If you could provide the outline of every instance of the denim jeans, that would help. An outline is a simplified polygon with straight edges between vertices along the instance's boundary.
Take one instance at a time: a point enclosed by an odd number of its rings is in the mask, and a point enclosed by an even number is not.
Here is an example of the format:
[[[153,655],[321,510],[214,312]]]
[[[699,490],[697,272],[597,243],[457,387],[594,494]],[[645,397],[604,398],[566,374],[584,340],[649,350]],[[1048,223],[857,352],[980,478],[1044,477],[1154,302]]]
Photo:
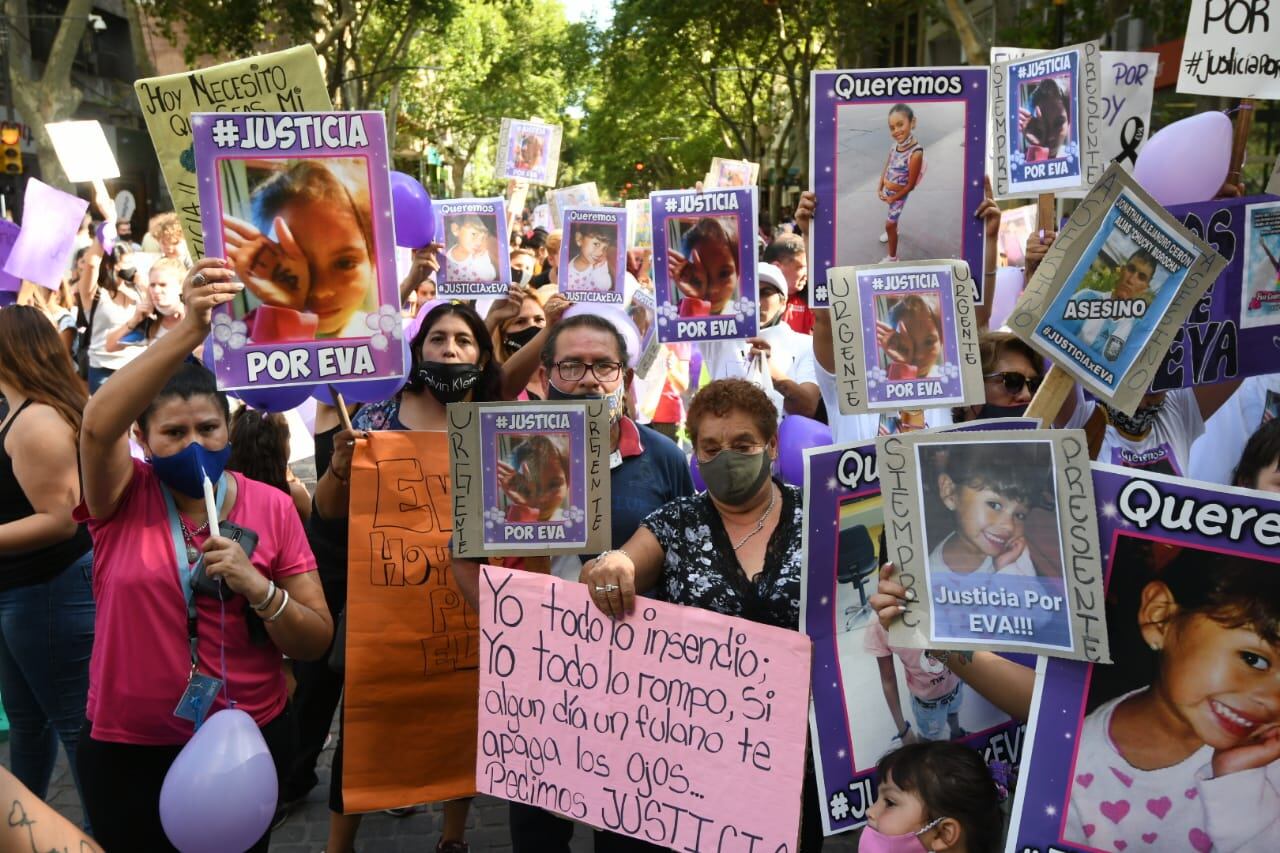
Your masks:
[[[116,370],[111,369],[94,367],[90,366],[88,370],[88,375],[87,379],[89,392],[92,396],[101,386]]]
[[[85,714],[89,663],[94,633],[95,604],[92,593],[92,550],[45,583],[0,591],[0,694],[10,720],[10,758],[12,773],[39,798],[45,799],[57,755],[57,742],[63,742],[78,790],[75,755],[79,732]]]

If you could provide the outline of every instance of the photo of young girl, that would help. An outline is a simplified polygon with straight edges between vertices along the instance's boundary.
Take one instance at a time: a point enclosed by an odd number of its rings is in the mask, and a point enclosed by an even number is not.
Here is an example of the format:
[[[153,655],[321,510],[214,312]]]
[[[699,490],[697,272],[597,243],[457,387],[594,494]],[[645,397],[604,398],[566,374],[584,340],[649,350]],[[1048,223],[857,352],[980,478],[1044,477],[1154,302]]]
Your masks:
[[[736,216],[709,216],[705,217],[673,217],[667,220],[668,272],[675,291],[670,294],[671,300],[678,301],[680,317],[701,317],[736,313],[730,309],[739,296],[739,274],[740,266]]]
[[[1280,565],[1244,555],[1187,547],[1121,534],[1115,543],[1108,587],[1106,617],[1116,666],[1092,668],[1070,785],[1062,840],[1087,850],[1153,849],[1247,853],[1280,850],[1280,682],[1275,674],[1280,657]]]
[[[1020,134],[1020,148],[1027,162],[1038,162],[1058,158],[1071,137],[1071,73],[1064,73],[1019,81],[1018,127]]]
[[[543,185],[554,185],[559,160],[561,127],[530,120],[502,118],[496,149],[495,178],[500,181],[514,180]]]
[[[225,253],[246,289],[233,303],[235,318],[248,324],[250,343],[370,335],[365,318],[379,306],[367,162],[362,158],[332,158],[319,160],[274,160],[224,159],[219,161],[219,190],[222,204]]]
[[[499,508],[503,510],[507,521],[520,523],[561,521],[570,498],[568,449],[571,440],[568,433],[532,434],[501,433],[497,437],[497,463],[496,482]]]
[[[876,316],[876,339],[880,357],[880,365],[887,373],[889,381],[932,377],[936,375],[943,350],[943,336],[938,293],[924,293],[905,296],[875,295]]]
[[[898,261],[898,224],[909,194],[915,189],[924,173],[924,150],[915,136],[916,122],[915,111],[905,103],[899,103],[891,107],[888,114],[889,134],[894,143],[890,149],[877,189],[877,198],[889,206],[884,232],[881,236],[881,242],[887,244],[888,254],[883,261]]]
[[[445,281],[451,283],[495,283],[499,281],[498,254],[500,247],[496,236],[498,232],[497,217],[491,214],[460,213],[444,215],[445,239]]]
[[[617,248],[618,236],[616,227],[609,224],[585,222],[570,222],[568,229],[568,239],[565,244],[572,247],[570,260],[565,266],[566,278],[562,289],[566,291],[582,291],[602,293],[619,290],[619,301],[622,293],[615,285],[619,270],[617,263]]]
[[[545,132],[538,130],[524,130],[516,134],[512,143],[511,157],[514,168],[527,171],[535,170],[543,165],[546,143]]]

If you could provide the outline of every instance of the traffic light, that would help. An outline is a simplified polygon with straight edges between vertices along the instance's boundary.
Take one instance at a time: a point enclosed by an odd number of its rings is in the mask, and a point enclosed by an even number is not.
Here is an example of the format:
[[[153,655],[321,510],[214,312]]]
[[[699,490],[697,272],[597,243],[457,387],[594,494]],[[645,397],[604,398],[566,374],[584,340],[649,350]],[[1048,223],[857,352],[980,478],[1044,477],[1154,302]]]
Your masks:
[[[645,168],[645,164],[642,162],[637,162],[635,166],[636,171],[643,171]]]
[[[23,173],[23,162],[20,148],[21,130],[17,124],[12,122],[2,122],[0,126],[0,172],[11,175],[18,175]]]

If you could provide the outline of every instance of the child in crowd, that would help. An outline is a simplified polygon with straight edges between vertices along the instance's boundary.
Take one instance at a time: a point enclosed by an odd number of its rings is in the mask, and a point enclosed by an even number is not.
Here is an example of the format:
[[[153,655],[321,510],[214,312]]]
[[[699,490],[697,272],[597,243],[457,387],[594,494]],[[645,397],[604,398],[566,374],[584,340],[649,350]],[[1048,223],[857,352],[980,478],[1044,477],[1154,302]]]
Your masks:
[[[450,282],[492,282],[497,280],[497,265],[490,247],[491,235],[484,218],[477,214],[464,214],[449,217],[450,246],[446,254],[446,280]]]
[[[1235,470],[1234,483],[1238,486],[1271,492],[1280,493],[1280,419],[1269,419],[1251,437],[1246,445]]]
[[[568,458],[554,440],[546,436],[538,435],[529,437],[517,444],[511,453],[510,464],[498,461],[498,486],[508,499],[507,520],[515,522],[536,522],[559,521],[563,516],[563,504],[568,488]]]
[[[905,853],[912,850],[936,853],[995,853],[1001,848],[1004,822],[999,803],[1003,793],[978,751],[942,740],[904,746],[884,756],[877,764],[879,783],[876,800],[867,812],[868,824],[862,829],[858,845],[859,853]]]
[[[888,215],[880,241],[888,244],[888,253],[884,261],[898,261],[898,224],[908,196],[917,185],[923,173],[924,150],[915,137],[916,119],[910,106],[900,103],[890,109],[888,117],[889,131],[894,143],[890,150],[877,190],[879,200],[888,204]]]
[[[568,265],[565,289],[572,291],[584,291],[607,292],[613,290],[614,276],[612,257],[617,232],[611,226],[577,223],[572,226],[574,244],[577,252]]]
[[[1086,718],[1081,732],[1064,839],[1096,849],[1212,850],[1249,853],[1280,850],[1280,684],[1275,671],[1280,658],[1280,575],[1276,566],[1253,558],[1185,548],[1142,591],[1137,616],[1141,637],[1152,651],[1154,674],[1151,684],[1101,704]]]
[[[942,345],[942,335],[936,297],[912,294],[899,301],[888,310],[887,322],[877,321],[876,337],[878,346],[882,354],[882,366],[887,369],[890,379],[907,379],[935,376]]]
[[[732,217],[704,217],[679,239],[680,251],[668,250],[669,273],[680,294],[680,316],[724,315],[738,289],[739,265],[736,227]],[[674,224],[680,220],[669,220]]]

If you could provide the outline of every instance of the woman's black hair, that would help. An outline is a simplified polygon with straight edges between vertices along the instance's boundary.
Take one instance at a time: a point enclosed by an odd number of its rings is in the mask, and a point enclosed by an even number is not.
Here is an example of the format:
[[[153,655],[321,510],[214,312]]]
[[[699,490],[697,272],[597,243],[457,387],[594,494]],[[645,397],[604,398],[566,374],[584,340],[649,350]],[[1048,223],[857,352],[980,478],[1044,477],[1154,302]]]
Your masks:
[[[230,423],[231,453],[226,466],[227,470],[237,471],[249,478],[267,484],[291,495],[288,479],[289,428],[283,414],[263,412],[246,406],[236,412]]]
[[[183,362],[145,409],[138,417],[138,424],[144,434],[147,430],[147,422],[155,411],[156,407],[169,398],[178,397],[186,401],[193,397],[206,395],[214,398],[229,425],[230,417],[229,403],[225,394],[218,389],[214,374],[201,364],[191,360]]]
[[[483,362],[482,374],[472,396],[472,402],[492,402],[501,400],[502,369],[496,358],[492,336],[476,311],[469,304],[460,302],[446,302],[435,307],[426,315],[411,342],[411,367],[405,389],[415,392],[421,391],[423,387],[421,380],[417,377],[417,368],[422,361],[421,352],[423,344],[433,326],[444,316],[457,316],[467,324],[479,351],[479,363]]]
[[[975,489],[988,489],[1006,498],[1020,501],[1031,507],[1040,505],[1051,484],[1049,477],[1052,467],[1051,451],[1046,444],[1032,442],[1012,442],[999,444],[963,443],[949,446],[945,471],[957,487],[966,486]]]
[[[1166,585],[1178,607],[1175,619],[1190,615],[1203,615],[1229,629],[1249,628],[1270,644],[1280,648],[1280,566],[1250,556],[1189,548],[1184,548],[1155,578]]]
[[[1235,468],[1232,481],[1235,485],[1248,488],[1256,488],[1259,477],[1264,471],[1280,466],[1280,417],[1270,421],[1260,427],[1249,439]]]
[[[133,252],[124,244],[116,244],[111,251],[104,254],[98,273],[98,286],[107,291],[114,299],[119,287],[116,274],[121,261]],[[134,284],[133,280],[129,279],[130,284]]]
[[[940,818],[955,819],[961,826],[966,849],[971,853],[995,853],[1002,847],[1004,822],[995,781],[980,754],[969,747],[945,741],[930,741],[903,746],[880,759],[876,768],[881,783],[888,779],[900,790],[917,796],[924,804],[927,822]]]

